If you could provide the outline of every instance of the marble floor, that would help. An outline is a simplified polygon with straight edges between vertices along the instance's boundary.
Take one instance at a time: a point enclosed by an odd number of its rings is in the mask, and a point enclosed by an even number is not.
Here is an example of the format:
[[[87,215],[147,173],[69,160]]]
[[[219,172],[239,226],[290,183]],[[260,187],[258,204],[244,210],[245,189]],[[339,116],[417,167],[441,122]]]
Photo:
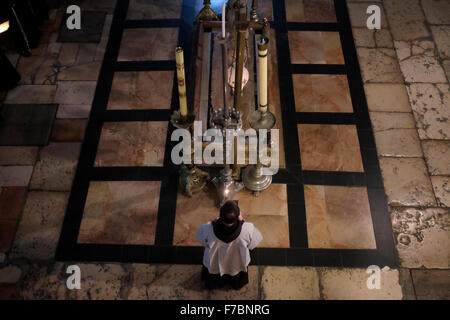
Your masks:
[[[333,1],[285,1],[288,31],[284,34],[275,27],[270,30],[269,102],[277,120],[277,127],[280,131],[280,171],[274,178],[274,183],[257,198],[245,189],[235,196],[246,220],[253,223],[265,237],[259,247],[260,259],[276,264],[285,263],[278,260],[280,256],[292,256],[297,248],[317,250],[316,264],[343,261],[346,250],[368,250],[377,255],[377,234],[384,234],[377,224],[387,213],[383,207],[373,210],[380,202],[373,197],[382,186],[372,182],[380,179],[377,158],[366,154],[371,137],[367,132],[364,105],[356,101],[358,74],[345,64],[344,53],[352,49],[343,49]],[[78,245],[121,245],[124,252],[146,247],[177,248],[179,262],[190,252],[201,253],[200,244],[194,239],[197,227],[218,217],[217,196],[212,183],[191,197],[184,195],[179,187],[176,168],[165,162],[171,144],[166,141],[173,129],[168,120],[173,105],[174,71],[167,62],[173,63],[175,46],[186,43],[187,34],[179,31],[176,20],[194,16],[189,7],[182,7],[176,0],[171,7],[156,2],[131,0],[129,4],[122,32],[113,38],[118,54],[117,60],[121,70],[111,71],[111,90],[97,89],[97,94],[104,97],[107,120],[91,118],[99,133],[92,170],[96,178],[90,181],[86,193],[72,196],[84,203],[83,212],[79,212],[80,228],[76,233]],[[218,108],[222,101],[219,46],[215,44],[212,49],[211,100],[212,108]],[[255,103],[254,80],[250,79],[244,91],[245,100],[242,118],[246,121]],[[274,13],[271,1],[262,1],[261,9],[272,21]],[[310,30],[300,23],[325,23],[323,27],[312,25]],[[250,56],[247,67],[253,73],[254,62]],[[201,72],[197,69],[196,84],[202,83]],[[289,260],[307,263],[306,256]],[[186,47],[185,60],[189,69],[189,51]],[[200,109],[198,96],[193,110]],[[264,250],[279,250],[275,256]],[[332,250],[325,255],[319,250]],[[95,139],[93,132],[86,139]],[[202,88],[194,90],[200,96]],[[192,72],[187,71],[188,81]],[[126,8],[126,2],[118,3]],[[352,264],[351,260],[342,263]]]
[[[381,9],[382,30],[367,30],[365,18],[368,0],[259,0],[260,12],[271,21],[269,56],[269,102],[280,130],[280,170],[273,178],[273,184],[257,198],[245,189],[235,196],[246,220],[255,224],[265,237],[259,247],[251,252],[250,284],[240,291],[205,290],[200,280],[202,249],[195,240],[195,228],[219,215],[214,187],[209,182],[204,190],[189,198],[180,192],[177,167],[170,162],[170,113],[178,107],[174,55],[174,46],[181,45],[189,52],[191,24],[203,0],[79,0],[83,11],[99,11],[98,15],[86,15],[90,20],[107,15],[96,23],[95,43],[57,41],[66,7],[53,11],[41,27],[42,39],[29,58],[1,48],[23,77],[16,89],[0,93],[0,222],[0,299],[431,299],[449,299],[449,258],[450,150],[448,113],[450,64],[448,1],[410,1],[376,0]],[[220,53],[216,40],[212,53],[211,107],[220,106]],[[366,289],[366,267],[373,264],[391,268],[383,273],[381,290]],[[66,290],[67,266],[75,264],[82,268],[82,290]],[[200,99],[202,59],[197,56],[196,68],[188,70],[189,55],[185,55],[187,76],[195,75],[195,86],[194,109]],[[249,108],[254,106],[254,79],[250,79],[246,93],[250,96]],[[213,8],[219,13],[221,2],[212,1]]]

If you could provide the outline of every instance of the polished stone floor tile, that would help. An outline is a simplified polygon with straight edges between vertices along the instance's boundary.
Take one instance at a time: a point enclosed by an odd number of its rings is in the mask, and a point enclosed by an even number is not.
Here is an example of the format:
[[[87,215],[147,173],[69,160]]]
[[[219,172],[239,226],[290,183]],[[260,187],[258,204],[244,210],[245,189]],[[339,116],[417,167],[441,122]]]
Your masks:
[[[291,57],[291,62],[299,64],[343,64],[345,63],[341,47],[339,33],[337,32],[327,32],[305,31],[289,31],[288,33]]]
[[[160,122],[112,122],[104,123],[94,166],[163,166],[166,140],[168,124],[167,122],[162,121]]]
[[[353,110],[349,87],[347,79],[345,75],[319,75],[293,74],[293,80],[296,112],[343,112],[352,113]]]
[[[286,18],[288,22],[336,22],[336,18],[334,4],[333,0],[286,0]]]
[[[176,19],[180,18],[182,5],[182,1],[176,0],[165,0],[161,1],[147,0],[131,0],[129,4],[127,19],[131,20],[150,19]]]
[[[310,248],[357,249],[375,249],[376,245],[367,192],[364,187],[347,187],[335,186],[305,185],[306,216],[307,220],[308,242]]]
[[[122,41],[118,59],[120,61],[139,61],[162,60],[175,60],[175,49],[177,45],[178,35],[178,29],[174,28],[150,28],[146,29],[142,28],[136,29],[125,29],[123,33]]]
[[[101,182],[95,181],[90,183],[89,189],[79,235],[78,240],[79,243],[98,243],[121,244],[141,244],[150,245],[154,244],[161,182],[157,181],[133,181]]]
[[[363,168],[357,132],[355,125],[327,125],[303,124],[298,126],[299,141],[302,166],[303,170],[335,171],[356,172],[363,172]]]
[[[237,200],[241,211],[244,216],[250,215],[251,216],[257,215],[287,216],[288,212],[287,203],[287,196],[286,185],[282,184],[272,184],[269,188],[261,192],[259,196],[255,197],[249,190],[245,189],[239,192],[233,199]]]
[[[121,110],[128,109],[169,109],[171,105],[174,71],[154,71],[152,72],[119,72],[115,73],[112,86],[108,104],[108,109],[117,109]]]
[[[217,205],[218,200],[216,191],[212,184],[208,184],[203,190],[196,193],[190,198],[179,192],[177,197],[176,214],[174,232],[173,245],[182,246],[198,246],[202,245],[195,239],[196,230],[202,225],[219,217],[219,209]]]
[[[383,158],[380,158],[380,164],[385,190],[388,200],[388,204],[392,206],[432,206],[436,204],[434,195],[428,171],[423,158]]]
[[[98,11],[89,11],[83,10],[81,17],[81,29],[69,30],[66,24],[69,15],[66,15],[62,20],[57,41],[60,42],[87,42],[96,43],[100,42],[101,37],[105,20],[106,12]]]
[[[60,142],[79,142],[83,141],[87,121],[82,119],[56,119],[54,123],[54,127],[53,128],[51,137],[51,141]]]
[[[290,246],[289,229],[288,215],[283,216],[277,215],[247,215],[243,217],[245,221],[253,223],[256,228],[262,233],[263,239],[257,247],[287,248]]]
[[[9,146],[16,145],[47,145],[52,130],[52,126],[56,113],[57,105],[50,104],[40,105],[22,104],[24,105],[3,105],[1,110],[0,129],[0,145],[5,145]]]

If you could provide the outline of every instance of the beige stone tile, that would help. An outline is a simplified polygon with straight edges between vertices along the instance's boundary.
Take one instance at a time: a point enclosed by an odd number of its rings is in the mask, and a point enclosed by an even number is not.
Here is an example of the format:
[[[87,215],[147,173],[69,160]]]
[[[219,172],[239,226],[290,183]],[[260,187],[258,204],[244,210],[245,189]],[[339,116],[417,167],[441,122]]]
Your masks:
[[[44,104],[53,103],[56,91],[57,85],[21,85],[9,91],[6,98],[5,103],[10,104],[29,104],[27,103],[36,104]]]
[[[85,64],[93,62],[95,59],[97,48],[97,44],[93,43],[81,43],[83,44],[79,44],[79,49],[78,54],[76,60],[76,64]]]
[[[375,137],[378,154],[385,157],[422,157],[423,155],[421,146],[420,141],[417,134],[417,130],[415,129],[390,129],[382,131],[375,132]]]
[[[37,71],[45,59],[45,57],[43,56],[35,56],[33,55],[29,57],[25,57],[21,56],[17,64],[17,71],[21,76],[21,78],[19,82],[21,84],[33,84],[34,82],[35,75]]]
[[[380,48],[393,48],[393,42],[389,30],[385,29],[375,30],[377,29],[371,30],[366,27],[357,28],[353,28],[353,36],[357,47]]]
[[[401,266],[409,268],[449,268],[450,260],[450,253],[448,249],[450,244],[450,239],[448,236],[448,232],[450,225],[450,213],[448,208],[433,208],[427,209],[405,208],[394,208],[391,213],[391,218],[399,259]]]
[[[367,280],[370,275],[366,273],[366,269],[362,269],[358,268],[352,269],[347,268],[343,269],[335,269],[328,268],[321,270],[321,283],[323,298],[327,300],[401,300],[403,296],[401,287],[399,283],[399,274],[398,270],[381,271],[381,280],[380,289],[376,289],[370,290],[367,286]]]
[[[420,139],[450,139],[450,127],[448,124],[450,117],[450,108],[447,107],[450,105],[450,93],[448,84],[439,84],[435,85],[431,84],[411,84],[408,88],[408,92],[417,126]]]
[[[287,216],[288,212],[287,205],[287,193],[285,184],[272,184],[256,198],[249,190],[244,189],[233,198],[238,201],[239,206],[244,218],[248,215],[260,215]]]
[[[375,249],[376,245],[367,192],[365,188],[359,187],[324,186],[316,185],[305,185],[305,192],[306,216],[308,234],[308,246],[311,248],[354,249]],[[347,232],[350,228],[353,232]]]
[[[393,206],[431,206],[436,204],[430,180],[424,160],[420,158],[381,158],[380,163],[385,189],[389,204]]]
[[[213,300],[258,300],[259,280],[259,266],[249,266],[248,271],[249,283],[241,289],[237,291],[238,290],[225,290],[227,289],[222,290],[218,289],[219,290],[212,290],[209,298]]]
[[[450,24],[450,17],[448,13],[450,12],[450,3],[445,0],[432,0],[434,1],[421,0],[421,2],[427,21],[432,24]]]
[[[81,143],[51,143],[40,150],[38,163],[37,161],[30,184],[30,188],[33,189],[59,191],[70,191],[78,159]]]
[[[365,84],[364,88],[366,95],[368,106],[370,111],[380,111],[403,112],[411,112],[411,108],[409,104],[408,95],[405,86],[402,84]]]
[[[96,81],[58,81],[58,87],[55,98],[54,102],[58,104],[80,104],[91,105],[93,100],[96,86]]]
[[[56,84],[56,76],[58,71],[57,66],[57,61],[55,57],[49,57],[51,58],[46,58],[40,66],[36,73],[34,80],[35,85],[36,84]]]
[[[367,19],[369,15],[366,13],[368,6],[367,4],[363,3],[348,3],[348,8],[352,27],[362,27],[367,28]],[[387,28],[387,24],[386,17],[384,13],[383,6],[379,4],[376,4],[380,7],[381,11],[381,27],[382,29]]]
[[[320,300],[319,281],[319,277],[315,268],[301,267],[271,267],[264,267],[261,283],[262,293],[262,298],[268,300]]]
[[[425,56],[420,55],[418,56],[412,56],[404,60],[400,61],[400,68],[405,78],[405,82],[415,83],[413,82],[432,83],[446,83],[447,81],[444,71],[439,62],[435,57]]]
[[[35,164],[39,148],[37,147],[21,147],[0,146],[0,165],[33,165]]]
[[[161,269],[156,278],[148,287],[148,298],[154,300],[203,300],[208,297],[208,290],[205,289],[201,279],[201,266],[200,265],[164,265],[160,267]]]
[[[375,39],[374,34],[374,30],[371,30],[366,27],[353,27],[352,32],[355,44],[358,47],[368,47],[372,48],[376,47]]]
[[[427,140],[422,143],[423,148],[426,162],[431,175],[450,175],[450,141],[445,141]]]
[[[154,121],[150,122],[112,122],[104,123],[94,166],[163,166],[168,125],[166,121]],[[147,137],[153,137],[151,140]]]
[[[57,300],[66,299],[66,295],[68,291],[66,284],[66,279],[61,276],[66,273],[67,266],[59,262],[53,264],[41,265],[35,264],[31,265],[30,272],[26,273],[21,283],[20,287],[17,288],[16,294],[18,299],[31,300],[48,299]]]
[[[33,170],[33,166],[0,166],[0,186],[3,187],[24,186],[28,186]]]
[[[87,300],[121,300],[127,298],[124,284],[129,282],[130,273],[124,265],[118,264],[77,264],[80,268],[82,277],[80,290],[72,290],[67,294],[68,299]],[[68,291],[66,287],[65,291]]]
[[[448,300],[450,293],[450,270],[411,270],[411,274],[412,276],[417,297],[418,300]]]
[[[150,72],[123,72],[115,73],[108,104],[108,109],[169,109],[171,105],[172,92],[174,75],[174,71],[154,71]]]
[[[176,19],[180,18],[181,14],[182,2],[175,0],[158,1],[146,0],[131,0],[129,6],[127,15],[127,19],[133,20],[150,19]]]
[[[450,26],[440,25],[442,26],[432,26],[430,27],[432,31],[434,41],[435,41],[441,58],[450,58]]]
[[[382,29],[378,30],[375,30],[375,38],[376,46],[380,48],[392,48],[394,47],[393,42],[390,31],[387,29]]]
[[[450,79],[450,60],[445,60],[441,63],[443,63],[443,66],[448,79]]]
[[[103,182],[91,181],[87,197],[78,239],[79,243],[131,244],[154,245],[156,226],[161,183],[160,181],[129,181]]]
[[[446,207],[450,207],[450,177],[446,176],[433,176],[432,175],[431,180],[436,198],[438,205]]]
[[[59,105],[58,107],[57,116],[56,114],[57,119],[85,119],[89,118],[89,116],[91,109],[91,105]]]
[[[63,43],[60,52],[58,59],[59,64],[63,66],[66,66],[75,64],[77,55],[79,50],[79,44],[75,43]]]
[[[123,35],[121,46],[118,59],[120,61],[135,61],[158,60],[175,60],[175,50],[178,38],[178,29],[168,28],[151,28],[149,29],[125,29]]]
[[[33,191],[28,193],[27,199],[25,205],[15,238],[10,256],[14,258],[24,257],[30,259],[44,260],[53,259],[58,241],[68,199],[68,193],[58,192],[49,192]]]
[[[403,81],[397,59],[394,50],[382,48],[380,49],[362,48],[358,48],[357,51],[361,68],[364,83],[371,82],[402,83]]]
[[[101,64],[100,62],[94,62],[73,66],[60,71],[57,76],[58,80],[84,80],[97,81],[100,70]]]
[[[304,22],[305,20],[305,16],[304,9],[303,0],[287,0],[285,1],[286,13],[286,20],[289,22]]]
[[[425,18],[422,9],[418,0],[406,0],[402,1],[392,0],[385,0],[383,2],[387,17],[394,40],[412,40],[427,37],[429,36],[427,29],[424,22]]]
[[[303,124],[298,126],[300,153],[303,170],[336,171],[359,172],[363,172],[363,167],[356,127],[352,125],[325,125]]]
[[[415,122],[412,113],[388,112],[370,112],[370,116],[372,123],[372,125],[374,132],[384,131],[392,129],[411,129],[415,128]]]

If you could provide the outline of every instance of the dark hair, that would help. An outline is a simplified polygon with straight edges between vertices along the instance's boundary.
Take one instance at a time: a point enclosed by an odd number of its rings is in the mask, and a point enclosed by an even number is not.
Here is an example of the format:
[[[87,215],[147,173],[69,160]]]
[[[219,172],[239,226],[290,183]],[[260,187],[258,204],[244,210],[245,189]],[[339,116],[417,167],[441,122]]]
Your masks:
[[[240,210],[238,206],[235,201],[231,200],[227,200],[224,204],[220,209],[220,217],[222,221],[228,224],[234,223],[237,221],[240,214]]]

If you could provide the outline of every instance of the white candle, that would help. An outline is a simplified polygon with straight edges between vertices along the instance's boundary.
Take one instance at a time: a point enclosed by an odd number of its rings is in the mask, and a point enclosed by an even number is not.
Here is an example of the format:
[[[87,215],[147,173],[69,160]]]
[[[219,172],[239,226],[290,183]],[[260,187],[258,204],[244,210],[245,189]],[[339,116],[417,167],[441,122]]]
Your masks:
[[[225,38],[225,22],[226,8],[226,4],[227,3],[223,2],[222,7],[222,38],[226,39]]]
[[[258,84],[258,92],[259,98],[260,110],[264,112],[267,111],[268,98],[268,78],[267,61],[268,47],[267,49],[268,43],[268,39],[261,38],[261,42],[258,45],[258,71],[259,75]]]

